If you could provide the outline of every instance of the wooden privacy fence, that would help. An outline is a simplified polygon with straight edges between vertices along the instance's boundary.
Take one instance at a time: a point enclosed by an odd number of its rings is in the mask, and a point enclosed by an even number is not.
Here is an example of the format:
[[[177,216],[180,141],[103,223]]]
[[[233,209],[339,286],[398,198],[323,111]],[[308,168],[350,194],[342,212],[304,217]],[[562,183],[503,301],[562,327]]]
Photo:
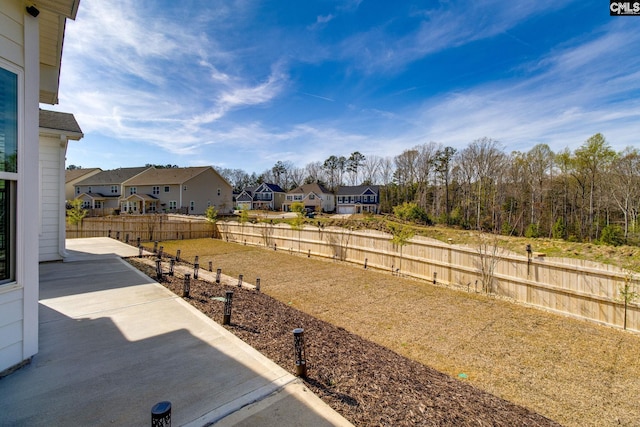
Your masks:
[[[354,231],[332,227],[323,228],[306,226],[299,229],[292,229],[288,224],[244,223],[225,221],[217,224],[220,237],[224,240],[346,261],[402,274],[443,284],[457,286],[469,291],[483,291],[556,312],[619,327],[623,327],[625,314],[624,303],[620,296],[620,291],[629,277],[623,270],[613,266],[575,259],[549,258],[532,254],[528,257],[497,249],[486,242],[479,240],[477,245],[469,246],[450,244],[418,236],[411,239],[403,246],[394,245],[389,234],[371,230]],[[640,307],[637,302],[627,305],[627,329],[640,331]],[[638,291],[638,284],[635,280],[632,284]]]
[[[67,224],[66,229],[66,238],[102,237],[107,236],[125,241],[128,236],[129,241],[135,241],[139,237],[141,241],[188,239],[211,237],[215,237],[215,226],[203,218],[165,214],[152,214],[148,215],[124,215],[83,219],[82,224],[75,226]]]

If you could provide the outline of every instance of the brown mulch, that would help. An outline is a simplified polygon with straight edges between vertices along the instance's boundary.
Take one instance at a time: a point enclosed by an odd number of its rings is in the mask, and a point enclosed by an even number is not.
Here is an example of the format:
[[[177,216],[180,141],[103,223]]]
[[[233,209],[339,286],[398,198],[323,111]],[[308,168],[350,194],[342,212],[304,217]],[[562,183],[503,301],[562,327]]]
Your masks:
[[[259,292],[236,287],[227,287],[192,279],[188,302],[217,322],[222,323],[224,303],[212,298],[223,297],[228,289],[234,291],[231,324],[227,329],[291,373],[295,373],[293,342],[293,328],[304,328],[307,369],[306,385],[324,401],[356,426],[403,426],[426,425],[487,426],[557,426],[558,424],[527,409],[483,391],[459,379],[455,379],[333,325],[315,318]],[[165,276],[162,284],[178,295],[182,295],[183,278]],[[154,269],[136,259],[130,259],[132,264],[155,279]]]

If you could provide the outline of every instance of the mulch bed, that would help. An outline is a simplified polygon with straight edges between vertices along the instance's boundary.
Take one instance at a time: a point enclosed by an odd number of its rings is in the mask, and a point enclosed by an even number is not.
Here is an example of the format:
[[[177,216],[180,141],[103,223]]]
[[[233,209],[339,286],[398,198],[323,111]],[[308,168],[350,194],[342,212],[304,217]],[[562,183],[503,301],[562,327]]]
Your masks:
[[[212,298],[223,297],[228,289],[234,291],[231,325],[225,327],[241,339],[290,372],[295,374],[293,328],[303,328],[307,363],[306,385],[323,400],[356,426],[404,426],[427,425],[484,426],[557,426],[558,424],[542,416],[476,388],[462,380],[455,379],[333,325],[317,319],[261,293],[242,288],[217,285],[198,280],[191,280],[190,297],[185,299],[215,321],[222,323],[224,303]],[[183,278],[166,276],[162,284],[178,295],[182,295]],[[154,268],[135,259],[129,259],[130,263],[155,279]]]

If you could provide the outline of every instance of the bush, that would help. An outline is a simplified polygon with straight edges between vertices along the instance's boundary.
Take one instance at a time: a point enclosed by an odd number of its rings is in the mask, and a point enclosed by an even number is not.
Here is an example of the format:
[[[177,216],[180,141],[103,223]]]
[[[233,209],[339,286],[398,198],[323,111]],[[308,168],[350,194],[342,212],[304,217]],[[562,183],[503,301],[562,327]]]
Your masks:
[[[554,224],[552,228],[552,237],[555,239],[563,239],[565,235],[566,230],[563,219],[562,218],[558,218]]]
[[[394,215],[403,220],[408,221],[432,225],[432,222],[425,210],[414,203],[405,202],[402,205],[396,206],[393,209]]]
[[[621,227],[617,225],[610,225],[605,226],[602,230],[600,241],[601,243],[614,246],[619,246],[624,244],[624,233]]]
[[[530,238],[538,238],[539,236],[539,228],[537,224],[528,224],[527,230],[526,228],[525,233],[525,237]]]

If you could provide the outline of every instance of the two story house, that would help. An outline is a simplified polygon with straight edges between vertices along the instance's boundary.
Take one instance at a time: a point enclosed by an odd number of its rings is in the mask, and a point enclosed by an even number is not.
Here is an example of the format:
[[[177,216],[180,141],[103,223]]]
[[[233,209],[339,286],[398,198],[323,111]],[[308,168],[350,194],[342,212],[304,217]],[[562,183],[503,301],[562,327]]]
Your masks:
[[[120,198],[124,193],[123,183],[131,179],[152,167],[130,167],[103,171],[82,180],[75,185],[75,198],[82,200],[82,204],[83,208],[93,210],[92,215],[109,215],[114,213],[114,211],[120,208]]]
[[[299,202],[304,203],[306,209],[313,210],[317,212],[333,212],[335,209],[335,196],[324,187],[316,182],[311,184],[305,184],[294,189],[287,193],[282,208],[283,211],[290,211],[292,203]]]
[[[79,169],[65,170],[65,200],[70,201],[76,198],[76,191],[75,186],[80,182],[102,171],[102,169],[98,168],[83,168]]]
[[[232,192],[232,187],[211,165],[201,167],[173,168],[150,168],[123,183],[123,193],[119,200],[122,212],[129,213],[177,212],[198,215],[203,215],[209,206],[214,206],[221,213],[229,213],[233,211]]]
[[[243,190],[236,198],[236,205],[237,209],[256,210],[277,210],[281,208],[286,199],[286,193],[281,187],[275,184],[267,183],[263,183],[255,187],[249,187]]]
[[[380,195],[379,186],[364,186],[344,186],[339,188],[337,192],[337,197],[336,210],[338,214],[378,213],[380,205]]]

